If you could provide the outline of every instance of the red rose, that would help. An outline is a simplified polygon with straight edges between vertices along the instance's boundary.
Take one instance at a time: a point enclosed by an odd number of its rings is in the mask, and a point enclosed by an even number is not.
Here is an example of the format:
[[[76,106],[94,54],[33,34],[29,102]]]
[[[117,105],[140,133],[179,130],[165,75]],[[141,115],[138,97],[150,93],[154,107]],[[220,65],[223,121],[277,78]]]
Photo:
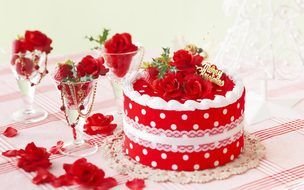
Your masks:
[[[195,65],[199,65],[202,63],[203,59],[203,57],[197,54],[198,55],[195,55],[191,54],[191,52],[181,49],[183,50],[179,50],[173,54],[173,62],[171,62],[171,65],[176,67],[179,71],[187,73],[194,73],[196,69]]]
[[[33,48],[47,53],[47,54],[51,52],[52,48],[51,46],[52,40],[46,36],[46,35],[39,31],[26,31],[25,34],[25,42],[31,44],[31,45]]]
[[[93,57],[89,55],[85,57],[78,63],[77,68],[77,73],[79,77],[83,77],[87,75],[92,75],[93,78],[98,78],[99,75],[104,75],[106,74],[108,70],[104,67],[104,59],[102,58],[96,59]]]
[[[20,75],[26,76],[30,76],[33,73],[34,69],[34,65],[33,60],[32,60],[28,58],[23,57],[19,57],[15,59],[14,60],[14,64],[16,64],[16,72]]]
[[[100,169],[96,166],[88,162],[87,161],[85,158],[82,158],[77,160],[72,164],[64,164],[63,167],[66,172],[66,175],[71,176],[75,182],[76,181],[79,184],[87,186],[98,186],[102,184],[104,179],[105,174],[103,170]]]
[[[104,66],[104,63],[105,61],[103,57],[100,57],[96,59],[99,70],[100,68],[99,75],[104,76],[108,73],[109,69]]]
[[[128,71],[129,70],[132,59],[136,54],[138,49],[138,47],[132,43],[132,38],[130,34],[126,33],[121,33],[123,34],[116,34],[104,44],[106,54],[105,57],[107,64],[112,70],[114,74],[118,77],[124,77]]]
[[[192,99],[192,100],[205,98],[209,96],[211,93],[213,84],[209,81],[203,79],[199,76],[197,75],[189,75],[185,77],[184,84],[184,95],[186,99]]]
[[[73,67],[72,65],[63,63],[64,64],[58,64],[57,71],[56,69],[55,75],[54,77],[56,81],[62,81],[67,78],[73,78],[74,76],[73,77],[73,73],[72,71]]]
[[[112,134],[115,129],[117,126],[117,124],[111,124],[114,118],[112,115],[110,115],[104,116],[104,115],[100,113],[97,113],[87,118],[86,124],[84,126],[84,130],[87,134],[91,135],[102,134],[108,135]]]
[[[150,82],[151,82],[158,78],[159,70],[155,67],[149,67],[146,69],[147,73],[147,81]]]
[[[22,150],[22,149],[18,151],[18,156],[20,156],[17,166],[21,168],[28,172],[35,171],[39,168],[49,168],[51,165],[49,158],[50,155],[45,148],[39,147],[38,147],[32,142],[26,146],[25,150]]]
[[[17,39],[13,41],[13,46],[12,44],[13,48],[13,53],[25,53],[27,51],[33,51],[34,49],[34,48],[31,43],[28,43],[27,40],[26,42],[24,38],[20,38],[22,39]]]
[[[136,51],[138,48],[137,46],[132,43],[132,38],[130,34],[128,33],[124,33],[120,34],[116,34],[110,39],[106,41],[104,45],[107,53],[123,53]]]
[[[173,73],[168,73],[161,79],[157,79],[153,81],[152,85],[153,89],[157,92],[166,100],[173,99],[177,99],[181,97],[183,93],[182,88],[182,80],[181,75]]]

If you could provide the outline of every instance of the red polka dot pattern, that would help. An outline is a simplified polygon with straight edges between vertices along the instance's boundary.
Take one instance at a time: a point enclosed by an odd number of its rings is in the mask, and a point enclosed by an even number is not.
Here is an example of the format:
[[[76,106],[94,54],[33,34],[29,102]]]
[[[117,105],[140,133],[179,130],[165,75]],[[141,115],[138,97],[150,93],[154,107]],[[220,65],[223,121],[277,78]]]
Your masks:
[[[183,111],[168,110],[154,109],[147,106],[140,105],[125,95],[124,96],[124,112],[127,117],[139,124],[152,128],[176,131],[191,131],[211,129],[228,125],[237,120],[243,116],[245,100],[245,91],[244,89],[242,96],[235,102],[223,107],[216,108],[212,108],[205,110]],[[139,163],[152,167],[166,170],[187,171],[201,170],[203,169],[212,168],[223,165],[233,160],[240,155],[243,145],[244,139],[242,133],[240,133],[240,137],[238,136],[235,141],[229,142],[229,144],[218,147],[204,151],[192,152],[187,152],[183,153],[178,151],[172,151],[170,150],[162,151],[141,145],[133,141],[126,136],[125,137],[123,148],[126,154]],[[201,138],[209,138],[204,136]]]

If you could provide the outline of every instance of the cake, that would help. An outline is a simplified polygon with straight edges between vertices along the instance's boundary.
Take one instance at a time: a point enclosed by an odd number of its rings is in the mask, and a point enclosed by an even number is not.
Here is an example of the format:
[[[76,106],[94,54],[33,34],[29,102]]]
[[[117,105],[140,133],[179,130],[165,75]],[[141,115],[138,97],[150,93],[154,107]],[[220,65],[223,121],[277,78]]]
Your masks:
[[[238,157],[242,151],[244,144],[244,133],[243,126],[245,95],[245,89],[241,81],[217,69],[217,67],[205,61],[206,58],[200,55],[202,49],[196,48],[194,52],[192,47],[175,52],[172,58],[168,49],[164,49],[164,53],[158,58],[153,59],[152,63],[148,63],[144,71],[131,74],[124,83],[124,113],[123,122],[124,138],[123,149],[126,155],[138,163],[154,168],[165,170],[184,171],[191,171],[208,169],[220,166],[232,161]],[[165,71],[161,67],[168,67]],[[199,72],[205,68],[204,73]]]

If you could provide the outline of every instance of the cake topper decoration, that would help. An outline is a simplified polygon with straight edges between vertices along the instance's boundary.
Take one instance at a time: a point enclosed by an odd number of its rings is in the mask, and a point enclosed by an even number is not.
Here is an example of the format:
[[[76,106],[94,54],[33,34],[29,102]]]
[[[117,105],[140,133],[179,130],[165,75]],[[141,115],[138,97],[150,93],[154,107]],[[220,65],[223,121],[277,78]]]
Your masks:
[[[197,71],[200,76],[205,79],[220,86],[224,86],[224,80],[221,79],[222,75],[223,75],[223,71],[220,70],[216,67],[217,66],[208,62],[203,62],[201,66],[196,66]]]

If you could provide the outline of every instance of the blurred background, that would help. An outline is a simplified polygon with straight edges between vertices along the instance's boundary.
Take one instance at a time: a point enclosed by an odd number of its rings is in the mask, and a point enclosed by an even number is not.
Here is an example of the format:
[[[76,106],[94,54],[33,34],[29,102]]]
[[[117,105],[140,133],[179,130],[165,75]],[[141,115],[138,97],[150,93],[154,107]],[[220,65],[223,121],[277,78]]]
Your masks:
[[[194,42],[199,44],[208,41],[210,48],[215,49],[223,39],[228,28],[232,25],[235,15],[225,16],[222,8],[224,0],[149,0],[86,0],[88,1],[81,0],[77,1],[73,0],[0,0],[0,21],[1,25],[0,34],[0,47],[7,47],[18,34],[22,34],[27,29],[31,30],[38,29],[45,33],[53,39],[53,44],[54,50],[51,55],[57,55],[75,53],[90,49],[93,45],[84,38],[87,34],[95,36],[102,32],[103,27],[111,29],[111,34],[123,32],[128,32],[132,34],[135,39],[143,44],[148,49],[156,49],[162,47],[172,46],[177,37],[184,36],[187,41]]]

